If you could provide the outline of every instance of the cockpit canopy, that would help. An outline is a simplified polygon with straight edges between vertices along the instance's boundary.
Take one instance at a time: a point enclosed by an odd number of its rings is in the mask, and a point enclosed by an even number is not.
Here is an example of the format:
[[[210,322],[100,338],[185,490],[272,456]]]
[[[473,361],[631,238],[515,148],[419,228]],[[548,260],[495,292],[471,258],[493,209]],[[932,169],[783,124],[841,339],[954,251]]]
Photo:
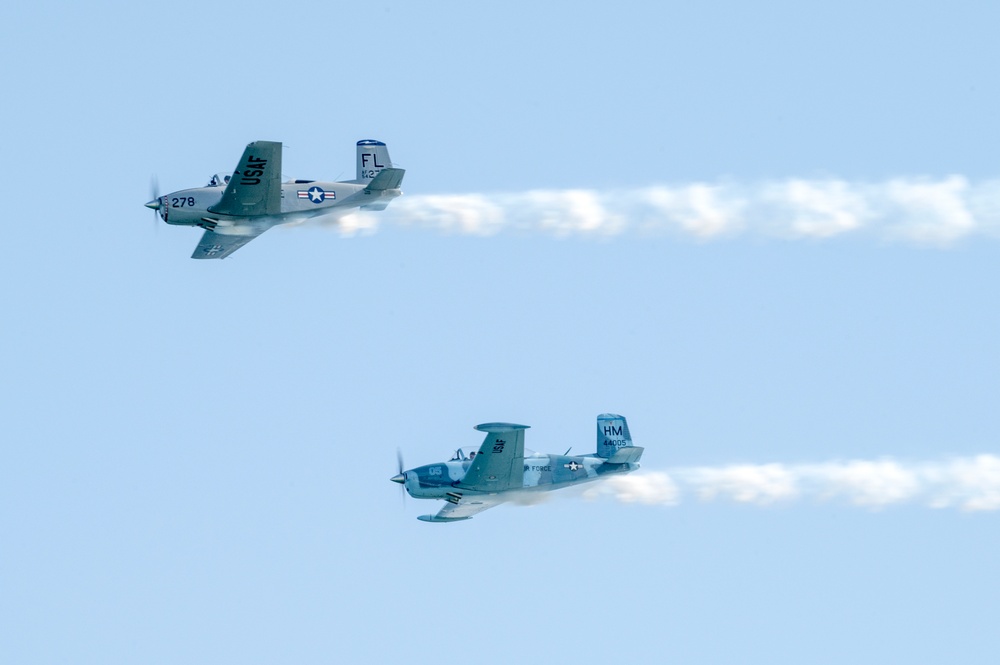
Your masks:
[[[227,185],[231,177],[232,176],[228,174],[219,173],[212,176],[206,187],[223,187]]]
[[[459,448],[454,454],[450,461],[470,461],[474,459],[479,450],[479,446],[469,446],[467,447]]]

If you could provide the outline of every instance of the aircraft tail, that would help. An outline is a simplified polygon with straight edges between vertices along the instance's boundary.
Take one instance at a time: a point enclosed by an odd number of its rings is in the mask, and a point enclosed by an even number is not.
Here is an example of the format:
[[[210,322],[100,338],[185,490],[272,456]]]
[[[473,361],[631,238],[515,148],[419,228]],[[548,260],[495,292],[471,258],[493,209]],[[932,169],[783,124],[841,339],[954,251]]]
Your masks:
[[[375,140],[362,140],[357,142],[357,183],[362,184],[368,184],[385,168],[392,167],[387,147],[385,143]]]
[[[625,416],[615,414],[605,413],[597,416],[597,447],[596,456],[607,459],[613,463],[622,463],[617,460],[624,456],[617,454],[624,449],[628,449],[625,456],[631,457],[635,449],[632,445],[632,441]],[[641,455],[642,448],[638,448],[638,455]]]

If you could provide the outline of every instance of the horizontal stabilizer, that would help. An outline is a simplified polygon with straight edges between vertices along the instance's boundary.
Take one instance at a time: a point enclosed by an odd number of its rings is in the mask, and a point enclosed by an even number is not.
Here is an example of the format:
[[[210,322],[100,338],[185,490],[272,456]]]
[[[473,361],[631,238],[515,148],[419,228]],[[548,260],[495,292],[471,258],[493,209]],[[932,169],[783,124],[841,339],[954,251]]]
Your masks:
[[[644,451],[644,447],[626,446],[618,449],[611,457],[607,458],[606,463],[611,464],[616,464],[637,463],[641,457]]]
[[[386,167],[381,170],[369,183],[366,188],[366,191],[382,191],[394,189],[398,189],[405,173],[405,169]]]

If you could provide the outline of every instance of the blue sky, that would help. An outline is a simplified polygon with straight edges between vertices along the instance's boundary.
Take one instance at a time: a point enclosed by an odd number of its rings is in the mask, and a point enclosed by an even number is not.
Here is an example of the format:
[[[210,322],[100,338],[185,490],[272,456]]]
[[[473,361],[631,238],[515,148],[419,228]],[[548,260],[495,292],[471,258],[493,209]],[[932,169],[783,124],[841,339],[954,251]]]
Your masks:
[[[996,210],[997,10],[989,3],[633,3],[377,3],[344,7],[251,3],[146,7],[125,2],[0,8],[5,228],[0,266],[3,445],[0,472],[0,659],[6,662],[352,662],[401,657],[416,663],[544,661],[756,663],[993,662],[998,586],[996,506],[970,511],[958,500],[938,509],[924,491],[858,506],[858,487],[831,494],[811,486],[774,501],[741,500],[717,483],[709,500],[702,472],[883,462],[907,472],[999,455]],[[460,525],[427,525],[413,518],[438,506],[401,498],[391,482],[397,446],[414,466],[482,441],[473,424],[501,420],[530,424],[526,444],[539,451],[592,450],[596,413],[626,414],[646,472],[666,474],[683,485],[681,497],[654,506],[572,494],[532,507],[501,506]],[[272,230],[224,262],[191,262],[197,231],[154,224],[145,203],[153,173],[164,192],[196,185],[233,166],[249,140],[282,140],[286,175],[350,179],[356,139],[381,138],[407,173],[401,198],[361,234],[311,226]],[[470,196],[499,208],[503,223],[486,231],[415,217],[436,195],[452,213]],[[676,198],[653,228],[636,225],[636,200],[653,191]],[[901,486],[877,472],[866,489],[888,497]],[[584,214],[551,200],[569,190],[584,194]],[[985,474],[975,496],[996,497],[995,477]]]

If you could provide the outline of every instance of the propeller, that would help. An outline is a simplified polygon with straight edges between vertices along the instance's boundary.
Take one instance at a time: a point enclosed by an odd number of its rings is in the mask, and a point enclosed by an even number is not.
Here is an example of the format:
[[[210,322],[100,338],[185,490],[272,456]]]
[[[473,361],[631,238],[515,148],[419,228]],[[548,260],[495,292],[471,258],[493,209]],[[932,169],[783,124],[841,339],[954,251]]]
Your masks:
[[[159,193],[159,186],[157,176],[153,175],[150,182],[150,192],[151,200],[144,205],[153,211],[154,217],[154,231],[158,232],[157,215],[162,203]]]
[[[403,457],[400,449],[397,447],[397,475],[393,476],[390,480],[400,484],[401,499],[405,506],[406,494],[405,488],[406,474],[404,467]]]

